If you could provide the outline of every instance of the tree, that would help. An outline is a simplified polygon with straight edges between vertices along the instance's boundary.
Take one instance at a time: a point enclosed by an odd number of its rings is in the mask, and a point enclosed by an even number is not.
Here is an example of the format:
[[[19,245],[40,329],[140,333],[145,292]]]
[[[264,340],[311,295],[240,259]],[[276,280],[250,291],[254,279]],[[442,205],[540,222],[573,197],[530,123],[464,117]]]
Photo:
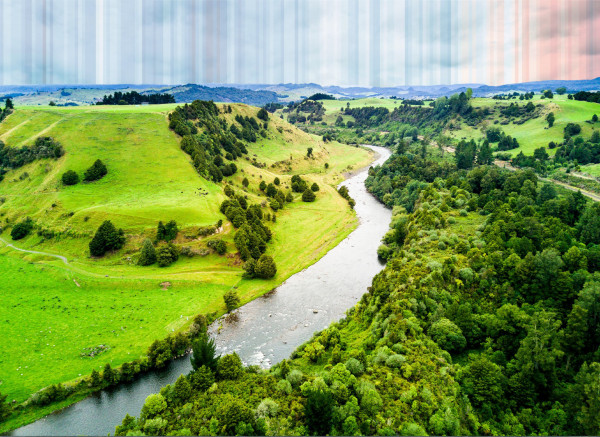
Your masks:
[[[190,383],[185,375],[180,375],[176,381],[173,387],[173,398],[175,402],[181,405],[187,402],[190,397],[192,393],[192,388]]]
[[[95,181],[100,179],[107,174],[107,168],[105,164],[99,159],[97,159],[92,166],[85,171],[84,176],[84,181],[89,182]]]
[[[592,122],[596,123],[597,121],[598,123],[598,116],[597,114],[593,114],[592,118]]]
[[[168,266],[178,260],[179,256],[179,251],[177,247],[171,243],[160,246],[156,251],[156,259],[159,267],[164,267]]]
[[[316,198],[315,194],[309,189],[307,189],[303,192],[302,197],[302,201],[307,202],[313,202]]]
[[[315,192],[319,191],[319,187],[317,183],[316,182],[311,185],[311,191]]]
[[[25,237],[30,233],[33,228],[33,221],[29,217],[24,220],[18,223],[12,228],[11,233],[11,238],[16,241],[21,239]]]
[[[157,258],[156,255],[156,251],[150,239],[146,238],[144,241],[138,262],[138,265],[143,266],[151,265],[155,263]]]
[[[232,379],[230,380],[238,379],[242,375],[243,371],[242,363],[236,352],[226,355],[220,358],[217,364],[217,374],[220,379]]]
[[[167,407],[167,403],[163,396],[159,393],[155,394],[152,394],[147,397],[140,413],[140,417],[144,419],[150,419],[155,417],[162,413]]]
[[[258,259],[254,268],[254,274],[258,277],[264,279],[269,279],[275,276],[277,269],[274,261],[272,257],[264,254]]]
[[[14,105],[11,98],[7,98],[5,102],[5,110],[9,110],[14,109]]]
[[[280,179],[277,177],[275,177],[274,182],[273,181],[274,185],[279,186],[280,184]]]
[[[429,333],[433,340],[441,347],[449,351],[450,352],[459,351],[466,346],[466,340],[460,328],[447,318],[441,318],[441,319],[433,323],[429,331]]]
[[[543,94],[544,97],[549,99],[553,99],[553,94],[551,90],[544,90],[542,94]]]
[[[124,246],[126,239],[122,229],[117,230],[110,220],[107,220],[102,223],[96,232],[92,240],[89,244],[89,249],[92,256],[98,257],[103,256],[106,252],[120,249]]]
[[[178,231],[178,228],[176,223],[173,219],[165,225],[164,230],[164,240],[167,241],[171,241],[175,239],[177,235]]]
[[[62,174],[62,181],[64,185],[74,185],[78,183],[79,182],[79,178],[78,174],[74,171],[73,170],[69,170]]]
[[[556,94],[560,95],[564,95],[566,93],[567,89],[564,87],[559,87],[555,90]]]
[[[219,358],[216,354],[216,345],[213,339],[209,337],[206,333],[202,333],[192,344],[192,354],[190,358],[192,366],[195,371],[199,371],[204,366],[212,371],[216,370]]]
[[[311,157],[313,152],[313,148],[312,147],[308,147],[307,150],[307,155],[305,156],[310,157]]]
[[[229,289],[223,296],[224,301],[228,312],[230,312],[239,306],[240,302],[240,301],[239,297],[237,293],[234,289]]]
[[[548,127],[552,127],[554,123],[555,119],[554,113],[552,112],[551,112],[546,116],[546,120],[548,123]]]
[[[117,375],[115,371],[111,367],[110,363],[107,363],[104,368],[102,376],[105,383],[107,383],[109,386],[115,384],[113,383],[117,382]]]
[[[265,181],[263,181],[265,180],[261,181],[259,185],[259,189],[264,192],[267,187],[267,185]]]
[[[93,369],[91,375],[90,379],[90,383],[91,387],[97,387],[100,385],[101,381],[99,372],[95,369]]]
[[[243,182],[242,180],[242,184],[246,189],[249,185],[249,181],[246,176],[245,178],[244,176]]]
[[[258,111],[257,116],[258,118],[264,121],[268,121],[269,117],[269,115],[267,111],[263,108],[262,108]]]
[[[333,413],[334,401],[331,392],[327,390],[311,389],[308,394],[305,406],[304,413],[308,430],[311,435],[328,435],[331,429],[333,417]]]
[[[481,146],[478,153],[477,158],[477,164],[480,165],[491,165],[493,162],[493,157],[491,149],[487,140],[485,140]]]
[[[600,244],[600,204],[594,203],[586,207],[577,225],[580,235],[581,241],[585,244]]]

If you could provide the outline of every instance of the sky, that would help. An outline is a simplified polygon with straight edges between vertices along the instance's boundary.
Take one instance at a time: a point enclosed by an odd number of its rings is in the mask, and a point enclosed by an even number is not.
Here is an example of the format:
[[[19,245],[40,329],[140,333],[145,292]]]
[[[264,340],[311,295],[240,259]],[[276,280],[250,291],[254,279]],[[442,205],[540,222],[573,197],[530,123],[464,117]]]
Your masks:
[[[246,84],[313,83],[344,86],[389,86],[473,83],[499,84],[554,79],[590,79],[600,76],[600,38],[592,38],[600,33],[600,0],[0,0],[0,85],[41,84]]]

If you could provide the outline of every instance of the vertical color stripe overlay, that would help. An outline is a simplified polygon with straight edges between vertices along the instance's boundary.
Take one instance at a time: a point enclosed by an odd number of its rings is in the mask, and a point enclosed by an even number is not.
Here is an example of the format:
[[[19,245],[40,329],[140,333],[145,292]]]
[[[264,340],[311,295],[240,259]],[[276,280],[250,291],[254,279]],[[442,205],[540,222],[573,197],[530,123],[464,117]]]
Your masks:
[[[234,83],[238,84],[303,83],[348,86],[387,86],[471,83],[497,84],[552,79],[590,79],[600,75],[600,39],[594,36],[600,35],[600,0],[0,0],[0,84],[127,84]]]

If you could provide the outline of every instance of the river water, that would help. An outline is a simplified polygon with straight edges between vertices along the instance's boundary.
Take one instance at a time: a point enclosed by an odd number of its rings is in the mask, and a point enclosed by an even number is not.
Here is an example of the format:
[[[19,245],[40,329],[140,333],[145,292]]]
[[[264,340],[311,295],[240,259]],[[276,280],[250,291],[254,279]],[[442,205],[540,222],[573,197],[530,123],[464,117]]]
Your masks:
[[[367,176],[367,168],[343,182],[356,202],[355,209],[360,222],[358,228],[316,263],[291,277],[275,290],[250,302],[236,311],[235,317],[224,317],[214,322],[208,329],[215,341],[220,354],[236,351],[245,364],[269,367],[287,357],[301,344],[310,339],[314,332],[326,328],[330,323],[343,317],[348,309],[355,305],[370,285],[373,277],[383,268],[377,257],[376,251],[391,219],[391,211],[378,202],[366,189],[364,183]],[[113,432],[126,414],[138,417],[147,395],[158,392],[164,386],[174,382],[182,374],[187,374],[191,369],[189,358],[185,357],[173,362],[165,369],[144,374],[134,381],[108,390],[104,390],[80,402],[12,432],[8,435],[106,435]],[[380,155],[373,165],[382,164],[390,155],[390,150],[381,147],[369,146]]]

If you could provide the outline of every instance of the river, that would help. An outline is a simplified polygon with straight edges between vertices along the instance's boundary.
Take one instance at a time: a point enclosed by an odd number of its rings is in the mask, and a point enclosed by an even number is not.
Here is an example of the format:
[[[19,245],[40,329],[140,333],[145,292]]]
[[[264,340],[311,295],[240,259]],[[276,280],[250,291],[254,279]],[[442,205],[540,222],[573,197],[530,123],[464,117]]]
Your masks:
[[[234,317],[224,317],[214,322],[208,329],[215,341],[220,354],[236,351],[245,364],[269,367],[287,357],[301,344],[310,339],[314,332],[324,329],[332,322],[341,319],[347,310],[357,303],[370,285],[373,277],[383,268],[377,257],[376,251],[383,236],[387,231],[391,217],[391,211],[378,202],[366,189],[364,184],[368,169],[364,169],[343,182],[356,202],[355,208],[360,225],[344,240],[313,265],[292,276],[275,290],[250,302],[237,310]],[[182,374],[187,374],[191,369],[188,356],[171,363],[165,370],[148,372],[132,382],[99,392],[80,402],[14,431],[8,435],[106,435],[113,432],[126,414],[138,417],[147,395],[158,392],[164,386],[174,382]],[[380,147],[368,146],[380,155],[373,165],[382,164],[390,155],[390,150]]]

